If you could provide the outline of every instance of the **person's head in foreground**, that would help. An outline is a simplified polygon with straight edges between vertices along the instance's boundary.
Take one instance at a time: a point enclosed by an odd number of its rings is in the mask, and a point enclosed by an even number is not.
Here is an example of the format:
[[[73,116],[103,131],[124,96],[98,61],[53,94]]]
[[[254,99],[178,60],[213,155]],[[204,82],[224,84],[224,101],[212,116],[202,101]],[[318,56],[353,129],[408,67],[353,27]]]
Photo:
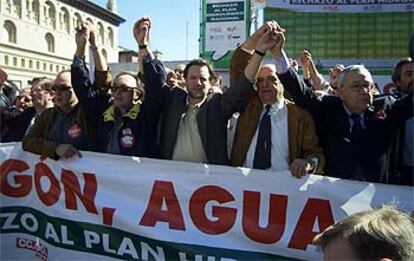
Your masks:
[[[337,222],[315,237],[313,243],[322,249],[325,260],[401,260],[405,261],[414,260],[414,219],[407,214],[396,209],[390,206],[383,206],[382,208],[357,213]]]

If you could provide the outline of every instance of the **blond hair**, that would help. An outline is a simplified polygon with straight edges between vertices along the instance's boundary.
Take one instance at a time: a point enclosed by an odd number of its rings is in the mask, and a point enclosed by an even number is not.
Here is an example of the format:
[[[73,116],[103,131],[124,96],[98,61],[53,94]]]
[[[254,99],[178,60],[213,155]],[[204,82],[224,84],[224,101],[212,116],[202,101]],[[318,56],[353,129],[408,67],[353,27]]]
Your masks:
[[[324,250],[328,244],[338,237],[341,237],[351,245],[361,260],[371,260],[385,258],[390,258],[394,260],[414,260],[414,219],[407,214],[391,206],[383,206],[377,209],[357,213],[335,223],[314,238],[313,243]]]

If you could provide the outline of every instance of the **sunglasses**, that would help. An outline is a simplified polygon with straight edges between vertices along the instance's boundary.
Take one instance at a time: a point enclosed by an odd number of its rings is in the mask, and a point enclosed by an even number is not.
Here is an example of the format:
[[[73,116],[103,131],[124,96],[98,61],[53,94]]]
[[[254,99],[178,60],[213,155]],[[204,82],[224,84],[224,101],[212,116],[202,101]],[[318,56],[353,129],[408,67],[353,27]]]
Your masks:
[[[278,82],[278,78],[277,78],[273,76],[269,76],[265,78],[259,77],[256,79],[256,84],[261,84],[265,82],[265,81],[273,83],[277,83]]]
[[[132,91],[137,88],[136,87],[132,87],[123,85],[121,86],[114,85],[110,87],[111,92],[114,93],[118,91],[122,92],[122,93],[130,91]]]
[[[71,89],[73,88],[71,86],[63,85],[54,85],[51,87],[52,91],[58,92],[59,91],[61,92],[70,90]]]
[[[17,96],[17,99],[24,102],[30,102],[32,99],[30,97],[24,96]]]

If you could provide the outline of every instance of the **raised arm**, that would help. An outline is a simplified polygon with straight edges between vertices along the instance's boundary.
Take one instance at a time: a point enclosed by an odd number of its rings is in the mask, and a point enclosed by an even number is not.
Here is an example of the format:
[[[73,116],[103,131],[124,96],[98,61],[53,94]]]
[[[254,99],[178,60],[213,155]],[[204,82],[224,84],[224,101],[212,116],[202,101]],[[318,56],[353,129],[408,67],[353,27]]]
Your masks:
[[[137,43],[138,47],[139,59],[138,63],[140,67],[139,69],[140,73],[139,76],[145,85],[146,99],[150,99],[159,96],[164,85],[166,80],[166,74],[165,69],[161,62],[156,58],[149,46],[150,33],[151,25],[151,21],[149,17],[145,16],[137,21],[134,26],[133,31],[134,37]]]
[[[108,92],[110,87],[112,78],[107,66],[105,59],[102,54],[96,46],[94,36],[91,37],[91,26],[88,22],[84,22],[76,28],[76,43],[77,47],[71,68],[71,77],[72,85],[80,103],[83,108],[85,113],[90,116],[89,120],[94,121],[98,119],[100,113],[107,107],[110,96]],[[89,75],[90,73],[85,62],[85,50],[88,42],[91,44],[94,54],[94,58],[96,66],[95,75],[95,83],[91,83]]]
[[[304,82],[300,79],[295,70],[291,68],[286,54],[284,50],[285,36],[285,30],[278,26],[277,33],[277,37],[281,39],[272,50],[272,55],[277,69],[277,73],[279,78],[283,85],[285,90],[293,100],[296,103],[310,112],[311,112],[314,117],[319,109],[320,101],[310,88],[308,88]]]
[[[93,96],[92,91],[92,84],[90,80],[88,67],[86,67],[85,58],[85,52],[86,46],[90,39],[90,34],[91,28],[88,22],[82,22],[76,29],[76,33],[75,37],[76,41],[76,50],[74,58],[71,67],[71,77],[72,85],[79,100],[81,102]]]
[[[262,61],[267,51],[271,50],[276,44],[275,30],[273,26],[269,25],[261,28],[259,30],[263,30],[260,34],[260,36],[253,48],[253,53],[249,61],[245,67],[243,73],[239,74],[238,78],[235,82],[231,87],[228,92],[223,95],[222,104],[223,107],[226,111],[229,118],[234,112],[238,112],[243,111],[247,104],[249,100],[250,94],[254,92],[253,84],[254,84],[256,76]]]
[[[233,86],[238,78],[244,71],[249,61],[253,54],[257,42],[266,30],[271,28],[271,22],[267,22],[262,26],[247,39],[243,44],[236,48],[231,59],[229,74],[230,82],[230,86]]]
[[[108,67],[107,62],[103,54],[101,49],[97,46],[96,41],[96,34],[95,30],[91,25],[90,31],[90,35],[89,40],[90,46],[92,50],[94,59],[95,67],[96,71],[108,71]]]

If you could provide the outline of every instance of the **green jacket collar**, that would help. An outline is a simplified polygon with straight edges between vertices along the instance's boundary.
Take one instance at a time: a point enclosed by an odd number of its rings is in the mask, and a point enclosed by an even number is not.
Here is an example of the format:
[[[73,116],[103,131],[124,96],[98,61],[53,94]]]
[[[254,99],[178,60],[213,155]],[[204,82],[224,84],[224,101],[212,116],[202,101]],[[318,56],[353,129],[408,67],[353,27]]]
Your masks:
[[[139,103],[133,105],[129,111],[123,115],[121,116],[123,117],[127,117],[133,120],[136,119],[140,111],[141,102],[137,102]],[[115,120],[116,113],[115,112],[115,107],[113,104],[103,113],[104,121],[104,122],[113,121]]]

